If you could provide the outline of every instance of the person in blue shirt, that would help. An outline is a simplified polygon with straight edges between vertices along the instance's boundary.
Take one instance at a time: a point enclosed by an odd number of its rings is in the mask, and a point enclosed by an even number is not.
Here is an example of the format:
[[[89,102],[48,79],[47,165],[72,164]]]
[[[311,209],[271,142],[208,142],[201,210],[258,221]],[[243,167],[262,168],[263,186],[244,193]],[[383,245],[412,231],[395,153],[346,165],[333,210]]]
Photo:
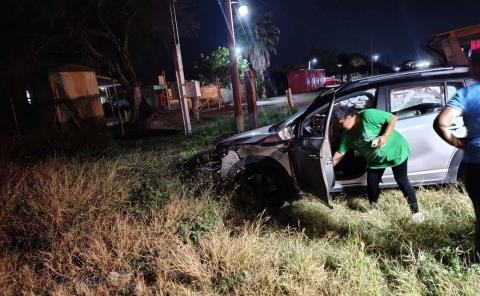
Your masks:
[[[472,201],[476,218],[476,223],[474,243],[474,248],[475,260],[480,260],[480,178],[478,177],[480,172],[480,83],[478,82],[465,88],[459,90],[437,117],[434,122],[434,129],[441,138],[451,145],[464,150],[464,156],[462,165],[465,169],[465,185],[469,196]],[[456,118],[462,116],[467,132],[467,138],[457,138],[449,129]],[[472,58],[471,75],[478,81],[480,81],[480,50],[476,50]]]

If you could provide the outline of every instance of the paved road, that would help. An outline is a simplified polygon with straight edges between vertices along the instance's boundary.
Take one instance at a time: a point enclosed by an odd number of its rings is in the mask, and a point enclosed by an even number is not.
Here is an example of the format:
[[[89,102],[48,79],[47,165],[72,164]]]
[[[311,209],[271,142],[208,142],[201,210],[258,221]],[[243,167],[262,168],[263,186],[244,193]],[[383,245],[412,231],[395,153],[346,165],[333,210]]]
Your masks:
[[[318,95],[324,92],[324,90],[313,92],[308,93],[296,94],[293,95],[293,101],[296,108],[306,106],[310,104]],[[257,101],[257,106],[262,107],[272,107],[287,106],[287,100],[286,96],[277,96],[279,97],[274,97],[266,99],[262,99]]]

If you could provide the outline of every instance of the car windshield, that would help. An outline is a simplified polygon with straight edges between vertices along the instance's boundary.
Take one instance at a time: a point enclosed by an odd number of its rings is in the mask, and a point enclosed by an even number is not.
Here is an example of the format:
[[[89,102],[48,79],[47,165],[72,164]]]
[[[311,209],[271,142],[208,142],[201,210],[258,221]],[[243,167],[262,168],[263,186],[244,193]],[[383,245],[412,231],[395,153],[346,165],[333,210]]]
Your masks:
[[[270,131],[275,131],[277,132],[288,126],[291,126],[296,120],[298,118],[306,111],[311,104],[309,106],[305,106],[298,109],[296,113],[292,115],[283,122],[273,125],[270,129]],[[315,102],[319,100],[319,99],[322,100],[322,98],[331,94],[333,92],[330,90],[323,93],[317,97],[314,101]]]
[[[296,119],[304,113],[308,106],[306,106],[301,108],[297,111],[297,112],[292,115],[283,122],[275,124],[276,125],[272,126],[272,130],[279,131],[287,126],[291,125]]]

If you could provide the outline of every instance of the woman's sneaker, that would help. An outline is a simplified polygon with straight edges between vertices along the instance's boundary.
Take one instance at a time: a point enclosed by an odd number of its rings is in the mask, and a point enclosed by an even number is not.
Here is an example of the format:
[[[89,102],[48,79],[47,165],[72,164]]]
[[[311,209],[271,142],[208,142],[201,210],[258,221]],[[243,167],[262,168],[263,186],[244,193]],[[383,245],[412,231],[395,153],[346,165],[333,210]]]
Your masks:
[[[412,222],[415,224],[421,224],[425,221],[425,217],[422,212],[419,212],[412,214]]]

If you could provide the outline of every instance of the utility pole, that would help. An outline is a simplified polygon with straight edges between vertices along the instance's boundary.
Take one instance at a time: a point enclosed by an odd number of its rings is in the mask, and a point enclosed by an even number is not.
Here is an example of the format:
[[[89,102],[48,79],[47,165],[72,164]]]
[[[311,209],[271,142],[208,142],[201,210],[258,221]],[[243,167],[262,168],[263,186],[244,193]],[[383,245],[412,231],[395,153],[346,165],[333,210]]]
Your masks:
[[[232,5],[231,0],[225,0],[225,11],[227,20],[228,30],[228,41],[229,49],[230,67],[232,84],[233,98],[235,111],[236,125],[238,132],[243,132],[245,128],[244,127],[244,120],[242,112],[242,106],[240,90],[240,81],[238,71],[237,60],[237,56],[235,48],[235,39],[234,30],[232,9]]]
[[[249,125],[250,129],[255,129],[258,127],[257,114],[257,93],[255,75],[255,71],[251,69],[245,73],[245,78],[247,94],[247,103],[248,111]]]
[[[175,7],[175,0],[169,0],[170,8],[170,13],[172,22],[172,26],[174,38],[175,47],[174,52],[175,63],[176,77],[180,103],[185,134],[191,134],[192,130],[191,125],[187,99],[185,97],[185,80],[184,76],[183,65],[178,28]]]

